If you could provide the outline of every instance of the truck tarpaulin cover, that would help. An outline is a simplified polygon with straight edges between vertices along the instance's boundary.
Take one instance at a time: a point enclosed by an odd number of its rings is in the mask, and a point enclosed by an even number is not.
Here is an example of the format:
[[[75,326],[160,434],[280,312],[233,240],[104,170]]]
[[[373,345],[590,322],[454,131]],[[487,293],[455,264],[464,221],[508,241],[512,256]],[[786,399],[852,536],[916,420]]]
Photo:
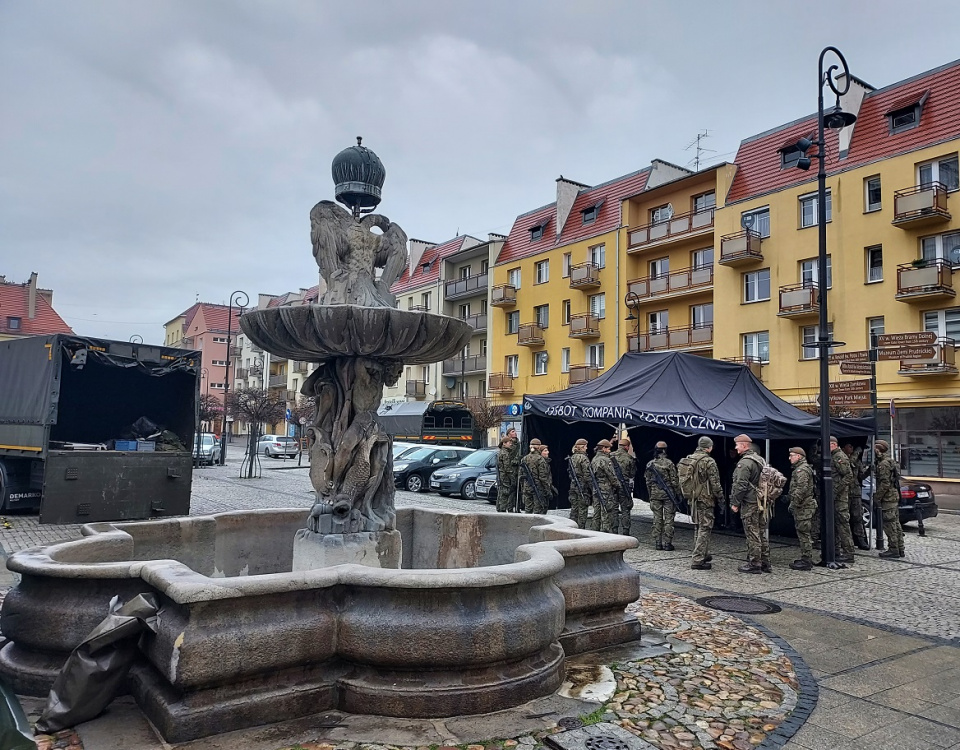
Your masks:
[[[524,415],[539,427],[537,434],[551,434],[543,429],[550,423],[601,422],[611,425],[625,424],[629,427],[652,427],[687,435],[733,436],[744,432],[757,439],[819,438],[819,418],[792,405],[773,394],[745,366],[681,352],[645,352],[626,354],[601,377],[555,393],[524,396]],[[842,438],[872,434],[875,426],[872,418],[831,419],[831,431]]]

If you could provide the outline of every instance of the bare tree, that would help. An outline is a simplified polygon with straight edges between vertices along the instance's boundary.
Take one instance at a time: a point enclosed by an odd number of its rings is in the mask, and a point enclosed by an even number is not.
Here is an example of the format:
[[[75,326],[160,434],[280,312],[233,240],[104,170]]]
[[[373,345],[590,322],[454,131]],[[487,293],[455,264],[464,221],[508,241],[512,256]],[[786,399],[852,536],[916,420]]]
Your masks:
[[[306,433],[305,426],[313,422],[316,414],[316,405],[313,398],[305,398],[301,397],[291,409],[292,418],[297,425],[298,435],[302,438]],[[301,423],[301,419],[306,421]]]
[[[201,425],[207,422],[208,430],[213,421],[222,417],[224,410],[223,405],[215,395],[206,393],[200,396],[198,403],[198,414]]]
[[[484,397],[471,397],[466,399],[465,403],[473,418],[475,429],[480,431],[485,434],[487,430],[498,426],[502,422],[503,409],[501,406],[493,404],[490,400]]]
[[[249,424],[250,428],[248,451],[251,458],[256,454],[256,445],[263,424],[273,424],[284,419],[286,411],[286,401],[272,396],[257,388],[241,388],[229,392],[226,401],[226,413]],[[250,463],[248,476],[253,477],[252,469],[253,460]]]

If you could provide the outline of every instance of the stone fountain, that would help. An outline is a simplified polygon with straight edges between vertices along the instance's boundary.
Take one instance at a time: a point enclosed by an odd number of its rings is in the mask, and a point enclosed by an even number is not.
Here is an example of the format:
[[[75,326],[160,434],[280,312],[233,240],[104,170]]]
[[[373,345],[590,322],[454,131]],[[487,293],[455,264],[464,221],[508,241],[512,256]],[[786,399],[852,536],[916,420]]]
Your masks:
[[[358,143],[334,161],[335,193],[353,212],[323,200],[310,212],[313,249],[328,289],[314,306],[253,311],[240,321],[249,339],[277,356],[320,363],[301,391],[315,399],[310,474],[317,498],[309,514],[302,508],[83,526],[83,538],[13,554],[7,566],[22,577],[2,603],[0,627],[7,641],[0,652],[0,672],[21,694],[46,695],[69,653],[106,615],[111,597],[152,593],[160,604],[156,632],[143,634],[128,689],[167,742],[181,742],[235,729],[306,716],[330,709],[395,717],[439,717],[499,711],[554,692],[562,682],[566,656],[638,639],[639,623],[623,609],[639,597],[639,575],[623,561],[623,552],[638,545],[634,538],[578,529],[572,521],[554,516],[394,508],[391,441],[374,418],[384,385],[397,381],[404,363],[432,363],[461,350],[472,332],[465,321],[396,309],[389,288],[406,266],[405,233],[384,217],[368,213],[378,202],[385,171],[376,156]]]

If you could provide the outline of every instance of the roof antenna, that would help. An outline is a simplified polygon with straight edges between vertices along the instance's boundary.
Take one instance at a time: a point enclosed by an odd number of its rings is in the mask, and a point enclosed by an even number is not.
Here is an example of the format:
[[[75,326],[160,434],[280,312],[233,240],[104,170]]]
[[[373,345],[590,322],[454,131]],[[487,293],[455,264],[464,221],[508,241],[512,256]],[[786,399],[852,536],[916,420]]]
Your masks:
[[[701,144],[702,141],[710,136],[709,130],[705,129],[701,132],[698,132],[697,136],[683,149],[686,151],[696,146],[695,156],[692,162],[694,167],[694,171],[699,171],[702,158],[701,154],[706,153],[716,153],[716,150],[704,148]]]

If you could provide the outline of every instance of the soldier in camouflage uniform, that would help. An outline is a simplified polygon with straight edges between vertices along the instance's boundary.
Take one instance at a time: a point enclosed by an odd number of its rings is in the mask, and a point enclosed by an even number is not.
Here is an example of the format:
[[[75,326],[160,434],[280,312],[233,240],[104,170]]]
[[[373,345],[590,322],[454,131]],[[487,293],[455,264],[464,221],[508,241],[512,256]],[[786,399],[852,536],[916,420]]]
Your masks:
[[[761,507],[758,491],[761,472],[765,462],[754,450],[751,438],[744,434],[734,437],[736,451],[740,454],[740,459],[734,471],[730,499],[730,507],[733,512],[740,512],[747,544],[748,561],[737,569],[740,573],[758,574],[762,572],[771,573],[768,529],[770,508]]]
[[[515,430],[510,430],[501,442],[497,458],[498,482],[498,491],[496,508],[498,512],[507,512],[514,508],[517,498],[517,489],[519,466],[519,443],[515,435]]]
[[[832,463],[835,530],[836,543],[837,547],[836,560],[840,562],[849,563],[854,562],[854,546],[850,523],[850,511],[849,500],[851,484],[855,484],[849,460],[844,452],[839,448],[837,437],[830,436],[830,447]]]
[[[595,487],[594,494],[595,510],[591,529],[610,533],[616,533],[615,520],[616,504],[616,486],[618,482],[612,463],[610,452],[612,445],[609,440],[602,440],[596,445],[594,458],[591,463],[591,468],[600,492],[599,498]]]
[[[632,510],[634,506],[633,492],[634,480],[636,473],[636,457],[633,451],[630,439],[624,435],[618,442],[618,449],[611,454],[611,459],[615,461],[625,482],[620,482],[620,475],[616,487],[617,491],[619,521],[618,526],[615,530],[622,535],[630,535],[631,519]]]
[[[579,485],[571,478],[569,494],[569,502],[571,509],[570,518],[576,522],[580,528],[587,528],[588,511],[592,496],[591,487],[591,481],[589,472],[590,460],[586,454],[588,446],[587,440],[581,438],[576,441],[573,447],[572,455],[567,459],[569,467],[579,481]]]
[[[789,511],[793,516],[801,553],[800,559],[793,561],[789,567],[799,571],[810,571],[813,565],[812,523],[817,507],[814,491],[814,476],[812,468],[807,461],[804,449],[799,447],[789,448],[789,459],[793,467],[789,488]]]
[[[694,545],[691,568],[698,570],[708,570],[712,568],[712,557],[709,553],[709,544],[715,516],[715,506],[717,502],[723,503],[723,493],[716,461],[709,455],[712,451],[714,443],[709,436],[701,436],[698,440],[698,448],[691,456],[696,462],[695,471],[698,478],[697,485],[699,489],[693,497],[688,497],[694,526]]]
[[[879,553],[879,557],[892,558],[904,557],[904,539],[902,527],[899,518],[899,502],[900,498],[898,489],[897,470],[892,458],[888,455],[889,447],[887,441],[877,440],[875,444],[875,452],[877,457],[875,502],[879,504],[882,513],[883,529],[887,539],[887,549]]]
[[[551,496],[552,480],[549,462],[541,453],[542,445],[538,439],[530,443],[530,451],[521,461],[520,479],[524,509],[525,513],[541,514],[546,513]],[[530,483],[530,476],[535,484],[536,490]],[[529,469],[529,473],[525,470],[524,465]]]
[[[644,476],[653,517],[652,537],[656,549],[673,551],[674,520],[677,509],[667,492],[661,487],[661,483],[666,485],[676,498],[680,496],[680,490],[676,466],[667,456],[667,443],[659,440],[655,447],[655,458],[646,465]]]
[[[860,449],[855,449],[852,444],[846,443],[842,449],[847,456],[851,467],[852,477],[849,494],[849,504],[850,524],[855,547],[862,550],[869,550],[863,518],[863,511],[861,489],[861,482],[864,477]]]

